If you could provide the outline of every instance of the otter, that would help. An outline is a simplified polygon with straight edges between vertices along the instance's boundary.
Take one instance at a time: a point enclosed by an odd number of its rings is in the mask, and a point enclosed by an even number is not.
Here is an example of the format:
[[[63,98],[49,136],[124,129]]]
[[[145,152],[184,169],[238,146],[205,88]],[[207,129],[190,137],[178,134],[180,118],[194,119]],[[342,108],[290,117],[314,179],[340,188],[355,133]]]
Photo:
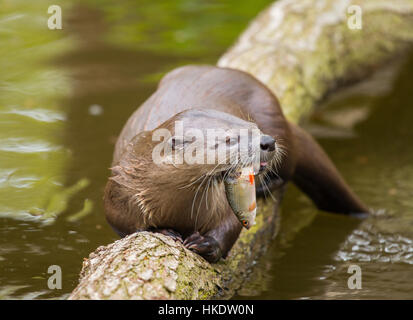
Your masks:
[[[191,146],[192,140],[185,141],[186,130],[195,128],[204,132],[209,128],[222,129],[226,132],[235,129],[259,130],[260,167],[258,175],[257,195],[261,197],[265,190],[271,191],[277,188],[283,188],[290,180],[310,198],[320,210],[345,214],[368,213],[368,209],[351,190],[327,155],[313,138],[298,126],[286,120],[275,95],[263,84],[251,75],[239,70],[202,65],[180,67],[166,74],[160,82],[157,89],[131,116],[124,127],[116,143],[110,177],[105,188],[104,200],[106,219],[115,231],[121,236],[144,230],[163,233],[172,237],[210,262],[217,262],[221,257],[225,258],[240,234],[242,226],[234,214],[227,200],[223,181],[226,174],[233,169],[233,164],[175,163],[168,161],[169,154]],[[161,144],[170,148],[164,152],[160,163],[154,163],[153,150]],[[171,132],[171,137],[162,141],[153,137],[161,128]],[[224,136],[216,142],[215,149],[221,144],[238,144],[239,140]],[[176,122],[182,122],[185,134],[176,136]],[[252,150],[241,163],[252,163]]]

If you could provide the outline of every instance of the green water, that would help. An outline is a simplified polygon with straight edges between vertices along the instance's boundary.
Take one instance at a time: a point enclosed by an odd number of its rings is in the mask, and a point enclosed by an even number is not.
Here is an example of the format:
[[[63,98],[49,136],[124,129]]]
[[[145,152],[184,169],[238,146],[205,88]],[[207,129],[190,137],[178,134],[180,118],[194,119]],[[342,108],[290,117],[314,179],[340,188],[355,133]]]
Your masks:
[[[49,1],[4,0],[0,6],[0,298],[66,298],[76,285],[83,258],[97,247],[115,241],[117,237],[107,225],[103,215],[102,196],[117,135],[128,117],[153,91],[162,74],[177,66],[192,63],[214,63],[254,16],[272,1],[184,1],[119,1],[99,0],[52,2],[63,6],[63,30],[47,30]],[[413,71],[412,59],[402,69],[391,86],[385,90],[376,83],[373,88],[356,90],[331,102],[326,110],[315,115],[306,126],[317,137],[354,189],[377,214],[362,222],[341,216],[318,212],[305,197],[291,186],[283,204],[280,231],[270,251],[260,262],[260,281],[249,285],[240,292],[238,298],[413,298],[413,209],[413,152],[411,145],[413,134],[410,122],[413,117],[413,101],[410,96],[412,86],[408,71]],[[356,263],[362,268],[363,290],[347,289],[347,266]],[[61,290],[49,290],[47,284],[49,265],[58,265],[62,267],[63,285]]]

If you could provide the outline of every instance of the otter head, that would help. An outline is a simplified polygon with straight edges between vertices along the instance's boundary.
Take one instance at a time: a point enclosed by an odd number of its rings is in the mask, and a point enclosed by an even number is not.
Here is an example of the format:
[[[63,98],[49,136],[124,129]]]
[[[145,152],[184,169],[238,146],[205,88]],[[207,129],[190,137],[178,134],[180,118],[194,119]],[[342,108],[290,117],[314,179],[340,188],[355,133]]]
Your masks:
[[[193,220],[194,228],[200,230],[210,222],[211,216],[206,217],[199,214],[206,209],[209,213],[219,215],[228,201],[234,212],[245,227],[249,227],[253,221],[245,216],[245,212],[238,207],[234,207],[231,195],[237,188],[227,189],[228,181],[236,181],[244,168],[250,168],[254,174],[259,174],[268,169],[272,161],[277,158],[278,148],[274,139],[260,131],[255,123],[243,120],[230,114],[209,109],[190,109],[177,114],[153,130],[140,133],[131,140],[113,171],[114,175],[111,179],[132,191],[133,205],[138,206],[141,213],[151,226],[159,227],[162,220],[162,227],[169,227],[179,225],[178,219],[186,220],[181,226],[188,225],[188,219]],[[170,217],[176,220],[167,225]],[[246,220],[250,221],[245,225]]]

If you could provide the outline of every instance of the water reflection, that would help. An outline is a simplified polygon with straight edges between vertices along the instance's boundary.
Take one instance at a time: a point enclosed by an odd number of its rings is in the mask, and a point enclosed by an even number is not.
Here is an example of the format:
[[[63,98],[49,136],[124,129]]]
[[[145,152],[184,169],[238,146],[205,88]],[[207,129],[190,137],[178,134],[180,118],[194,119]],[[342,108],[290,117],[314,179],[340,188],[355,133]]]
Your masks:
[[[0,75],[0,180],[0,215],[20,219],[38,220],[38,217],[30,217],[30,211],[33,207],[41,210],[47,205],[50,195],[63,189],[65,165],[68,158],[68,150],[64,148],[59,138],[64,126],[65,113],[59,105],[59,99],[70,92],[70,86],[65,71],[45,62],[63,52],[72,43],[69,38],[61,39],[58,33],[49,32],[46,28],[47,20],[44,9],[47,5],[47,1],[40,0],[29,4],[25,1],[2,1],[0,13],[0,67],[2,71]]]

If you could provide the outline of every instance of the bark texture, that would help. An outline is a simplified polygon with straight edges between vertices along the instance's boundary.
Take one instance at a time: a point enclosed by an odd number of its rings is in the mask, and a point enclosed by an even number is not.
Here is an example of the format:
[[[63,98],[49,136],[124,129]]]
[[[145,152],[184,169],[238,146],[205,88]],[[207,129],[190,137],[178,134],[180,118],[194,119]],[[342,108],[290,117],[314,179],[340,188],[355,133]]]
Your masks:
[[[397,1],[375,0],[352,1],[348,0],[281,0],[272,5],[254,20],[232,48],[219,60],[218,65],[242,70],[250,73],[267,85],[279,98],[284,112],[291,121],[298,122],[309,114],[327,94],[341,85],[361,80],[390,61],[401,57],[413,42],[413,0],[401,0]],[[258,206],[257,224],[248,231],[244,230],[227,258],[216,264],[210,264],[178,243],[163,235],[145,232],[134,234],[106,246],[101,246],[84,261],[79,283],[68,299],[196,299],[229,298],[246,283],[258,259],[265,251],[276,232],[278,207],[281,194],[276,192],[277,202],[259,200]],[[348,19],[355,16],[354,12],[349,14],[348,9],[353,5],[359,5],[362,15],[362,30],[348,28]]]
[[[265,251],[275,233],[278,206],[274,202],[259,200],[258,206],[261,210],[256,220],[256,224],[249,231],[244,230],[227,258],[212,265],[202,258],[171,238],[158,233],[142,232],[133,234],[109,245],[100,247],[84,260],[79,284],[68,299],[196,299],[229,298],[247,281],[256,261]],[[279,199],[281,194],[274,194]]]

